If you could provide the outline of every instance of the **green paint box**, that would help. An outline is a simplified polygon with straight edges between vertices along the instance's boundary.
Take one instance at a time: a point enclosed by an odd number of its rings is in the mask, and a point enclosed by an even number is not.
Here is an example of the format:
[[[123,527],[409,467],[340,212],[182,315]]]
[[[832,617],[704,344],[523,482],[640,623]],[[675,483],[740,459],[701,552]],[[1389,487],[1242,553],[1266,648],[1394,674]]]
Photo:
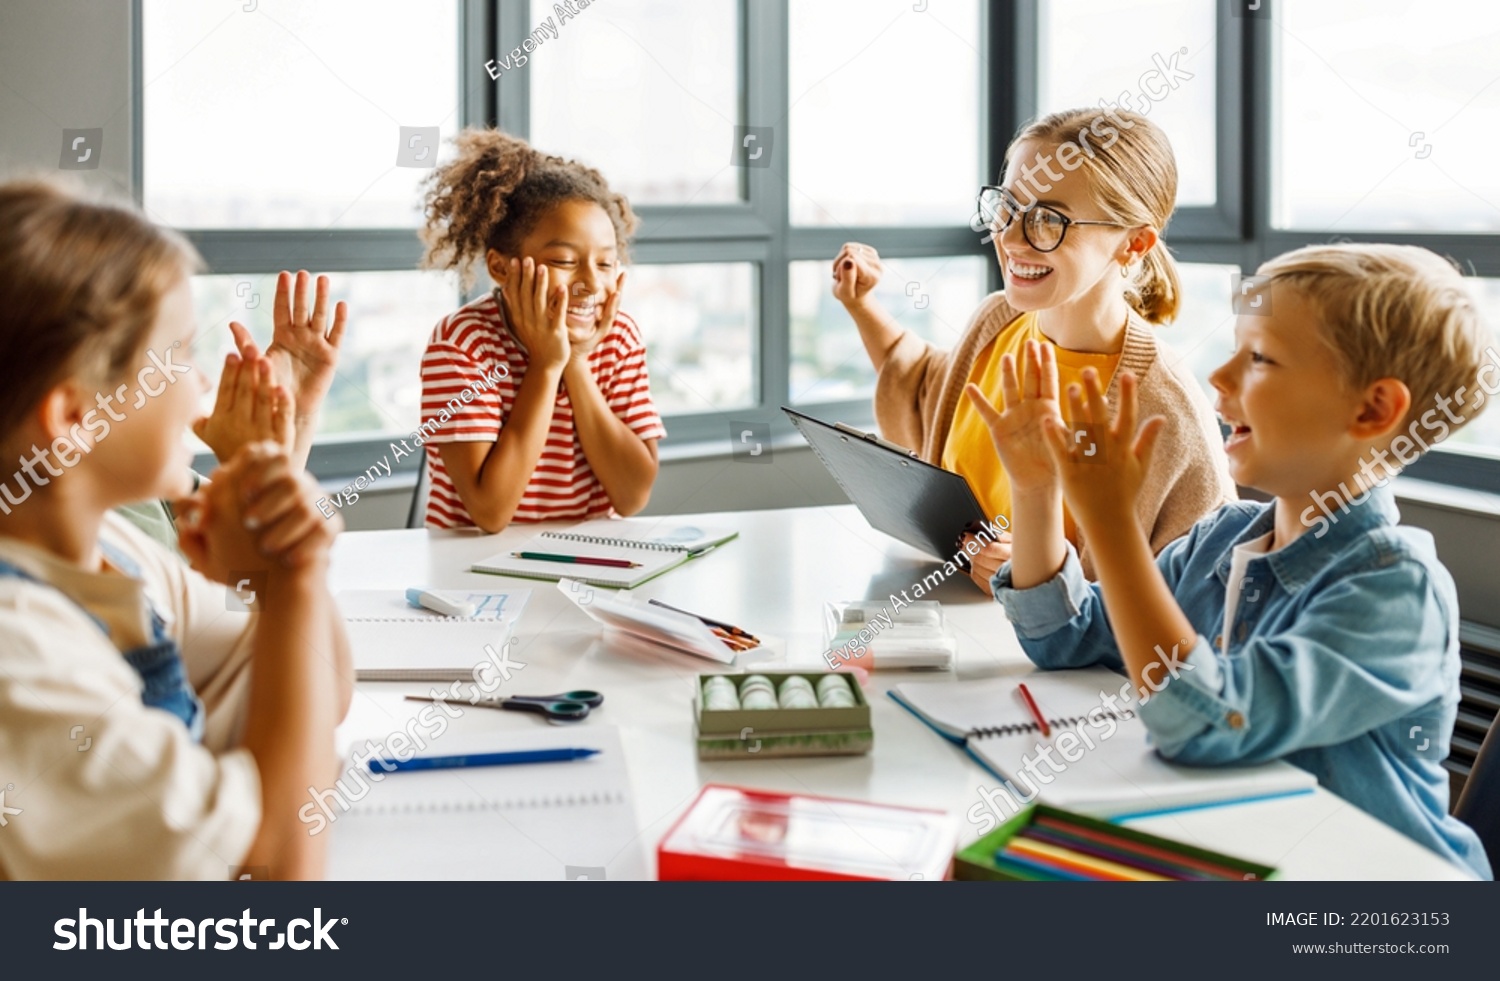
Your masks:
[[[808,671],[778,672],[759,671],[748,674],[705,673],[698,676],[694,700],[695,732],[699,759],[708,760],[778,758],[783,757],[857,755],[867,754],[873,747],[870,707],[861,688],[849,673]],[[752,674],[765,676],[779,692],[783,680],[796,675],[807,679],[815,691],[820,679],[833,673],[846,680],[854,698],[853,706],[832,707],[712,710],[705,708],[704,686],[714,677],[727,677],[737,688]]]

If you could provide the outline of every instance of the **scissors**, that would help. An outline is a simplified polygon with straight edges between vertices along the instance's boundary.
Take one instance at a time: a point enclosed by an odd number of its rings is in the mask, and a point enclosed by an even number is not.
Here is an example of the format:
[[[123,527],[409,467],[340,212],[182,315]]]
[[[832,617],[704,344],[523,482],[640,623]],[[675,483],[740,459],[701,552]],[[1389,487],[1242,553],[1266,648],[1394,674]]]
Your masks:
[[[467,703],[477,707],[533,712],[543,715],[549,722],[560,723],[578,722],[586,718],[592,709],[601,705],[604,697],[601,693],[590,690],[574,690],[559,694],[535,696],[498,696],[478,698]],[[426,701],[430,702],[449,699],[426,695],[408,695],[407,700]]]

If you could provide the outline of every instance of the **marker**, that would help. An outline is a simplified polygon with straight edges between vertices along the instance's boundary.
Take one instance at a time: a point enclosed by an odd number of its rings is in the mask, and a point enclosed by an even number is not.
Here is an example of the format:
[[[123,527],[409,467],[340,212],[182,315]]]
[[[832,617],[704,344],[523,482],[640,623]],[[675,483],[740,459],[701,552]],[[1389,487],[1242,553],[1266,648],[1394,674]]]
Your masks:
[[[447,616],[458,617],[472,617],[478,612],[474,603],[454,601],[434,592],[417,587],[406,589],[406,598],[409,604]]]
[[[512,552],[513,557],[523,559],[578,564],[604,566],[616,568],[639,568],[640,563],[625,559],[571,555],[524,551]]]
[[[1050,738],[1050,728],[1046,720],[1025,684],[1020,682],[1017,689],[1027,707],[1040,729],[1043,738]]]
[[[570,748],[507,752],[482,753],[437,757],[417,757],[407,760],[388,760],[377,758],[369,760],[367,766],[371,772],[388,773],[394,771],[407,771],[556,762],[585,759],[601,752],[595,749]]]

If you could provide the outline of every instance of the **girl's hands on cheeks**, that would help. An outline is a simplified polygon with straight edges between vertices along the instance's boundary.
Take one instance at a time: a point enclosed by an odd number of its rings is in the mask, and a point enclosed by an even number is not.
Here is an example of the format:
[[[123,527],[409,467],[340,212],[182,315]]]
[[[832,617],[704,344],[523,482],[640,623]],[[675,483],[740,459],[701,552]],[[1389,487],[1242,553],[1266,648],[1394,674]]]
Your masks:
[[[1122,372],[1119,411],[1112,423],[1101,380],[1093,369],[1084,369],[1082,392],[1077,385],[1069,385],[1068,396],[1073,424],[1070,428],[1058,420],[1048,420],[1048,446],[1059,476],[1067,506],[1085,532],[1099,534],[1134,521],[1135,504],[1157,440],[1167,421],[1161,416],[1154,417],[1137,426],[1137,380],[1131,371]]]
[[[549,268],[529,258],[519,259],[509,259],[507,281],[501,284],[514,334],[525,348],[532,364],[541,367],[562,367],[569,361],[571,346],[566,321],[567,299],[565,290],[561,285],[551,286]]]
[[[1058,478],[1049,443],[1049,423],[1063,424],[1058,401],[1058,379],[1054,351],[1051,345],[1028,341],[1024,352],[1026,363],[1021,379],[1017,375],[1015,359],[1009,354],[1003,355],[1001,365],[1004,412],[997,410],[975,384],[968,384],[965,391],[988,428],[1015,495],[1056,490]]]
[[[834,296],[847,307],[862,304],[870,292],[878,283],[883,270],[876,249],[859,243],[845,243],[833,262]]]
[[[178,504],[180,546],[193,568],[213,580],[228,584],[232,576],[278,569],[312,569],[326,563],[331,543],[344,524],[338,514],[326,519],[316,506],[317,486],[309,475],[295,471],[285,449],[267,441],[246,445],[195,494]]]
[[[580,336],[569,330],[569,339],[571,351],[571,360],[576,363],[586,363],[588,357],[609,332],[619,311],[620,301],[626,277],[626,270],[620,269],[611,288],[606,295],[601,314],[593,330],[585,336]]]

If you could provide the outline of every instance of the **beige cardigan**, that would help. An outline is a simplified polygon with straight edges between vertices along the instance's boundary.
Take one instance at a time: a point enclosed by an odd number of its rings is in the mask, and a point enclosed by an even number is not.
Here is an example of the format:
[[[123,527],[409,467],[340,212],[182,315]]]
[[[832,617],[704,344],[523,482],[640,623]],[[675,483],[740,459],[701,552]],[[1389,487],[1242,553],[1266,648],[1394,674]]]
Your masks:
[[[1137,503],[1137,515],[1155,553],[1188,531],[1196,522],[1220,506],[1237,499],[1215,417],[1201,386],[1157,341],[1149,325],[1132,310],[1127,323],[1119,368],[1131,370],[1138,378],[1139,419],[1163,415],[1168,423],[1158,439],[1151,466]],[[876,379],[875,417],[883,438],[918,451],[924,461],[939,463],[959,399],[979,353],[1020,313],[1007,304],[1002,290],[987,297],[975,313],[963,338],[952,352],[943,352],[906,331],[892,347]],[[1080,560],[1087,577],[1095,578],[1087,543],[1080,542]],[[1118,407],[1120,370],[1105,393],[1112,410]]]

